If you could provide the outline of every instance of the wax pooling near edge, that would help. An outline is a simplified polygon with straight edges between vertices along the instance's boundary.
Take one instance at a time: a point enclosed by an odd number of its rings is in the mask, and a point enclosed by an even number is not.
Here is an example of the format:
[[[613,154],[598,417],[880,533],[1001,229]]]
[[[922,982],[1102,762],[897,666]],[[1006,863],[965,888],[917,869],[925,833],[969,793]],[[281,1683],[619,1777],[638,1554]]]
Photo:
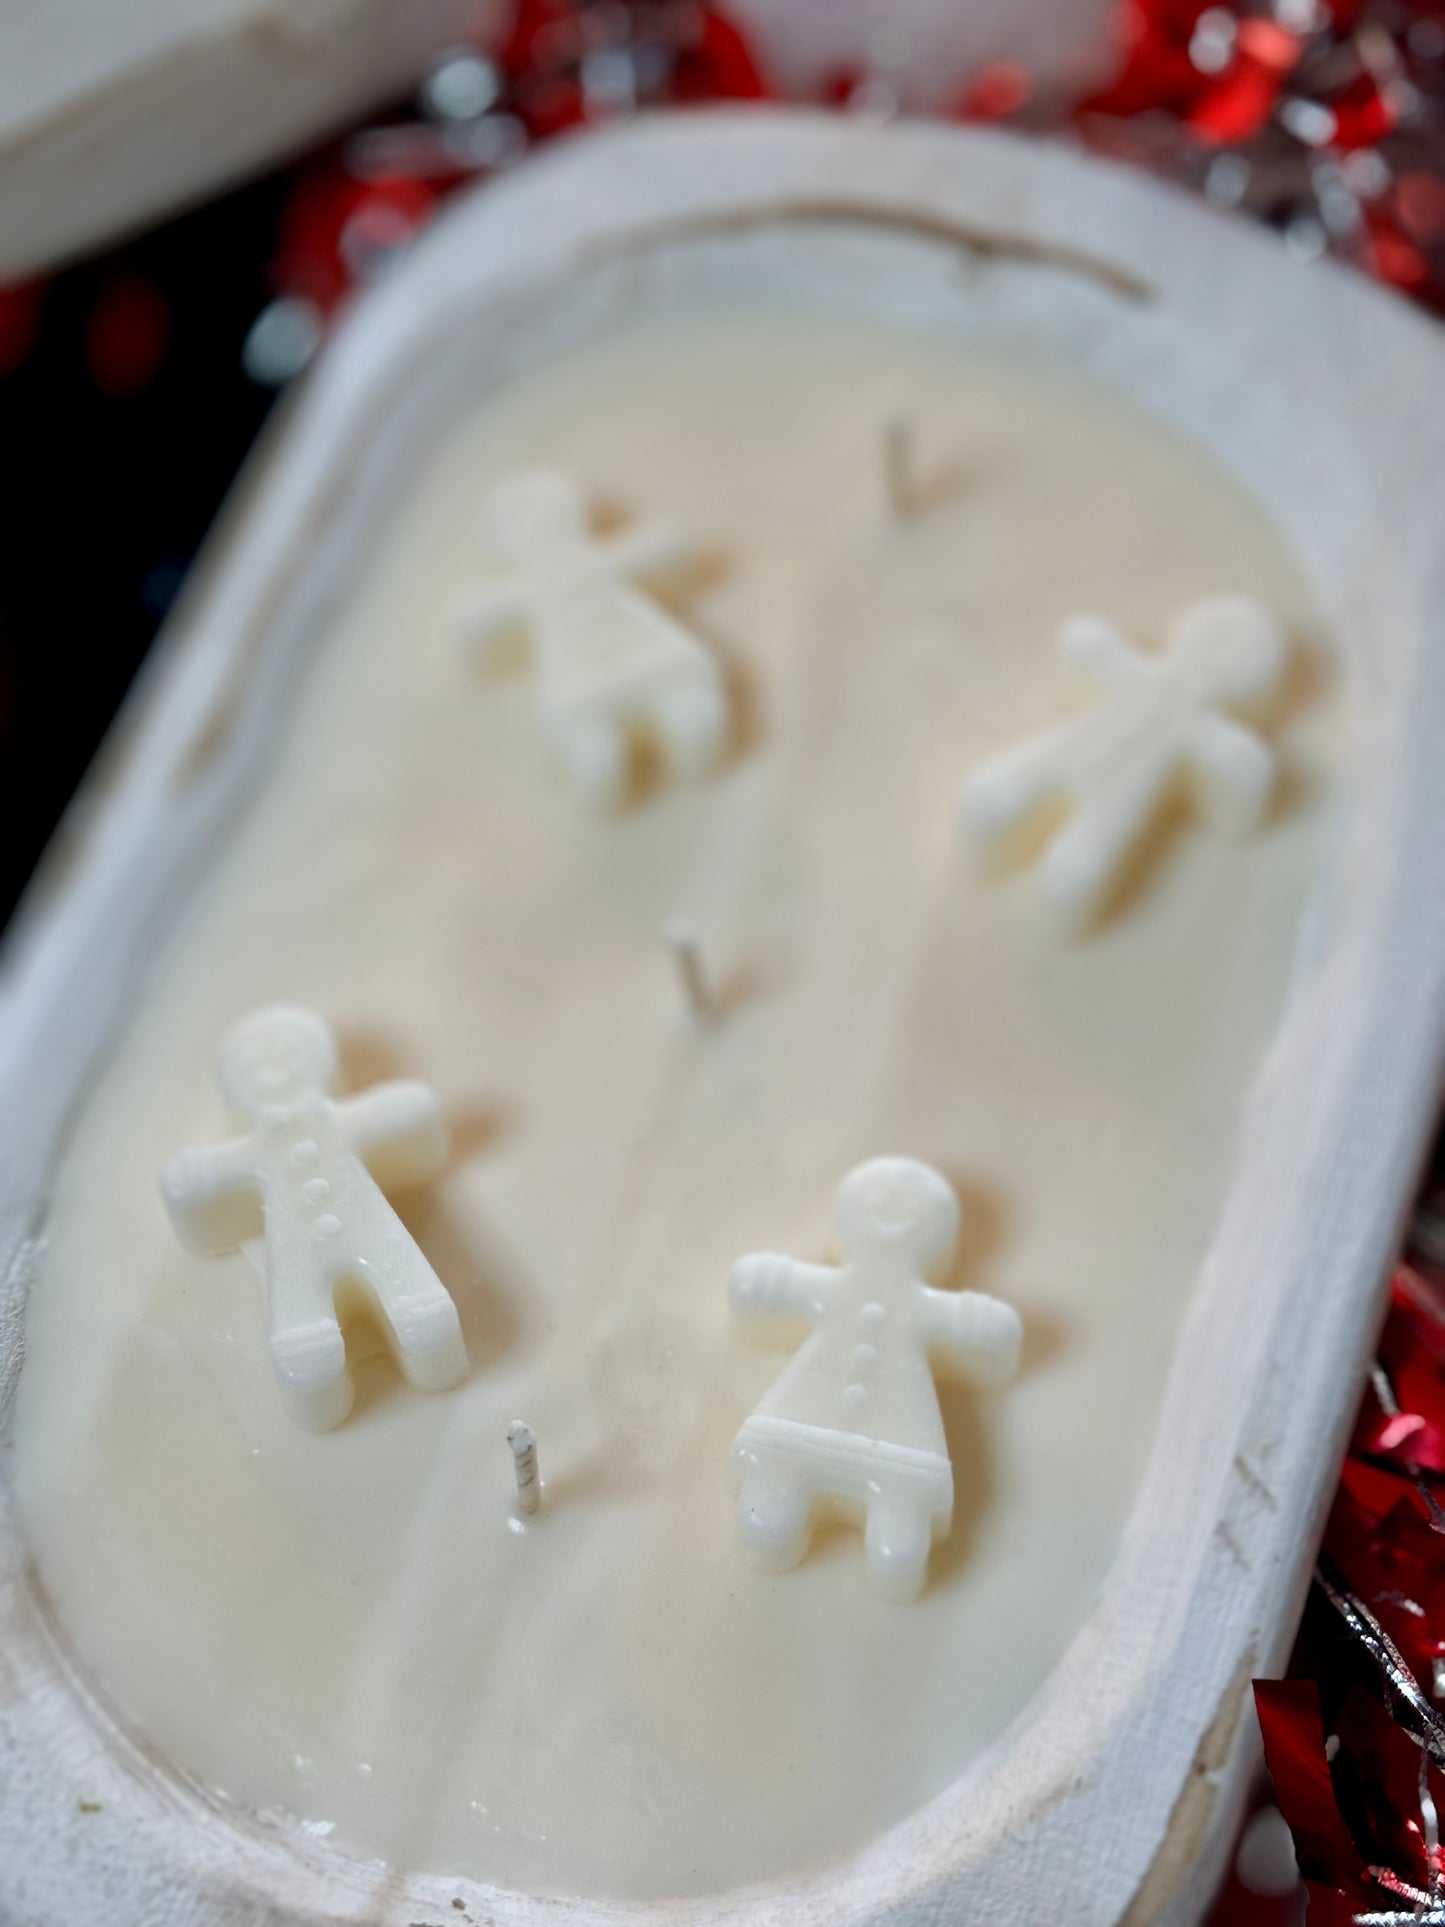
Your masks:
[[[526,377],[458,423],[364,552],[256,798],[211,872],[80,1117],[54,1188],[16,1412],[16,1483],[42,1581],[81,1660],[152,1743],[235,1801],[299,1818],[354,1853],[548,1893],[693,1894],[789,1873],[856,1848],[945,1788],[1015,1717],[1090,1609],[1151,1445],[1165,1369],[1230,1166],[1242,1095],[1276,1024],[1329,787],[1335,717],[1326,691],[1285,710],[1273,740],[1290,778],[1278,809],[1249,841],[1179,835],[1090,942],[1060,947],[1041,933],[1032,874],[978,884],[958,860],[954,811],[960,774],[1079,701],[1050,638],[1081,608],[1150,637],[1189,601],[1226,590],[1258,598],[1306,659],[1320,650],[1307,595],[1272,530],[1192,449],[1068,372],[814,318],[747,312],[661,317]],[[856,1531],[821,1531],[795,1571],[759,1574],[740,1555],[728,1452],[780,1367],[729,1330],[724,1284],[739,1254],[766,1248],[822,1265],[840,1258],[829,1206],[841,1174],[884,1149],[934,1165],[962,1204],[955,1288],[1001,1297],[1023,1317],[1022,1368],[1007,1394],[940,1385],[954,1512],[917,1601],[900,1609],[869,1589]],[[153,1185],[168,1156],[219,1134],[211,1052],[238,1014],[280,1000],[324,1011],[340,1038],[339,1101],[393,1077],[436,1089],[454,1146],[444,1175],[401,1205],[410,1233],[457,1306],[473,1373],[442,1397],[407,1387],[385,1355],[355,1358],[356,1403],[345,1426],[319,1437],[289,1423],[268,1361],[262,1299],[244,1258],[194,1258],[176,1245]],[[602,818],[584,809],[538,736],[529,671],[491,683],[459,661],[453,619],[478,582],[476,504],[496,481],[544,467],[697,534],[723,561],[687,617],[740,694],[735,740],[719,770]],[[914,463],[970,479],[902,520],[880,499],[880,424],[916,422]],[[688,1022],[663,935],[676,918],[698,935],[709,1020]],[[543,1504],[520,1521],[507,1425],[521,1413],[537,1435]]]

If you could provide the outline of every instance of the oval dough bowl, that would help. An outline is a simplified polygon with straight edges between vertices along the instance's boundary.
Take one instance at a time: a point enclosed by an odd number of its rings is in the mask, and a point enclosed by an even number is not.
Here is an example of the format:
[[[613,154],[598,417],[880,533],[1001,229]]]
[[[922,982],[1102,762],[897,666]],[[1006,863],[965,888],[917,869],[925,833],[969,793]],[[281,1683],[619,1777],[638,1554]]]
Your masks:
[[[7,1410],[22,1368],[22,1322],[53,1171],[76,1108],[165,936],[256,782],[312,633],[424,451],[462,398],[606,328],[657,277],[747,272],[804,300],[850,299],[874,319],[897,319],[942,261],[979,342],[1041,348],[1115,387],[1204,449],[1250,491],[1293,548],[1340,646],[1349,739],[1328,861],[1317,880],[1284,1016],[1246,1104],[1233,1175],[1177,1346],[1152,1455],[1097,1605],[1057,1666],[1002,1738],[938,1799],[852,1857],[788,1881],[680,1903],[570,1903],[360,1865],[295,1832],[220,1807],[122,1733],[49,1633],[8,1490],[0,1499],[0,1912],[30,1922],[258,1927],[261,1922],[718,1922],[741,1919],[830,1927],[973,1920],[1180,1921],[1196,1917],[1220,1871],[1255,1760],[1250,1680],[1283,1664],[1382,1302],[1381,1286],[1436,1102],[1445,1004],[1445,424],[1420,406],[1445,371],[1436,331],[1390,298],[1330,268],[1300,268],[1272,243],[1158,187],[1059,150],[937,127],[871,127],[789,112],[660,119],[567,145],[457,205],[350,321],[268,441],[11,935],[0,1022],[8,1121],[0,1197],[0,1409]]]

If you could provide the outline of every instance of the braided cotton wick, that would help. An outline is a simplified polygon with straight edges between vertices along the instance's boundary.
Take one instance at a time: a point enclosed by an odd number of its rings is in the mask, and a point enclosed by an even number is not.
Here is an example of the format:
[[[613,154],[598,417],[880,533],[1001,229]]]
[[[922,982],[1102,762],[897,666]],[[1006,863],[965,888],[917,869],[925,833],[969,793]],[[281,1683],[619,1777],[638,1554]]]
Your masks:
[[[514,1458],[517,1487],[517,1502],[519,1510],[526,1514],[535,1514],[539,1508],[541,1488],[537,1468],[536,1441],[534,1432],[524,1421],[514,1420],[508,1427],[506,1436]]]

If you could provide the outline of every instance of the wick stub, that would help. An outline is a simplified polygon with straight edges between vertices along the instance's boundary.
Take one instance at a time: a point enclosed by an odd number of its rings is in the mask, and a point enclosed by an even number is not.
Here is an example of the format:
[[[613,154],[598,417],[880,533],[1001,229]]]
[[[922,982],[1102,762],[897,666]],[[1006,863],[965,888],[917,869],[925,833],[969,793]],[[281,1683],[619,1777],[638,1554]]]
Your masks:
[[[678,976],[689,1015],[696,1021],[706,1021],[712,1014],[712,1007],[703,967],[700,940],[694,927],[683,919],[673,919],[665,926],[664,937]]]
[[[522,1513],[532,1515],[539,1510],[541,1490],[537,1467],[536,1441],[533,1429],[522,1420],[515,1420],[508,1426],[506,1437],[513,1456],[517,1487],[517,1506]]]
[[[907,418],[895,415],[883,425],[883,462],[885,493],[888,509],[892,516],[901,520],[910,518],[914,512],[915,500],[911,482],[912,458],[912,430]]]

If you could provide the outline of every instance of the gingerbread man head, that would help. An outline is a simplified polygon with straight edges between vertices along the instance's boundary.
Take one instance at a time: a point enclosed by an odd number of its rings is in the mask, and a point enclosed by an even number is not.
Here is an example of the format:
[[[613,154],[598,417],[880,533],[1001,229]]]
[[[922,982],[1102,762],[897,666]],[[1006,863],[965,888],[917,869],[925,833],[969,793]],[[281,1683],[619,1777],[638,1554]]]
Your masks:
[[[948,1266],[956,1246],[960,1216],[956,1194],[938,1172],[913,1158],[883,1157],[859,1165],[845,1178],[836,1195],[835,1218],[849,1262],[887,1257],[924,1277],[938,1277]]]
[[[1172,664],[1181,689],[1203,704],[1221,706],[1238,716],[1260,718],[1267,714],[1278,696],[1288,658],[1287,639],[1271,615],[1252,598],[1239,595],[1220,595],[1203,598],[1187,606],[1172,622],[1167,639],[1167,658]]]
[[[278,1108],[288,1109],[305,1100],[324,1096],[330,1091],[337,1069],[335,1046],[327,1025],[316,1015],[298,1007],[270,1006],[255,1012],[232,1028],[221,1042],[218,1059],[219,1082],[228,1102],[239,1117],[259,1123],[266,1111]]]
[[[569,477],[546,470],[514,476],[497,485],[485,497],[480,508],[483,540],[497,561],[525,570],[534,565],[546,563],[585,544],[588,531],[583,493]]]

